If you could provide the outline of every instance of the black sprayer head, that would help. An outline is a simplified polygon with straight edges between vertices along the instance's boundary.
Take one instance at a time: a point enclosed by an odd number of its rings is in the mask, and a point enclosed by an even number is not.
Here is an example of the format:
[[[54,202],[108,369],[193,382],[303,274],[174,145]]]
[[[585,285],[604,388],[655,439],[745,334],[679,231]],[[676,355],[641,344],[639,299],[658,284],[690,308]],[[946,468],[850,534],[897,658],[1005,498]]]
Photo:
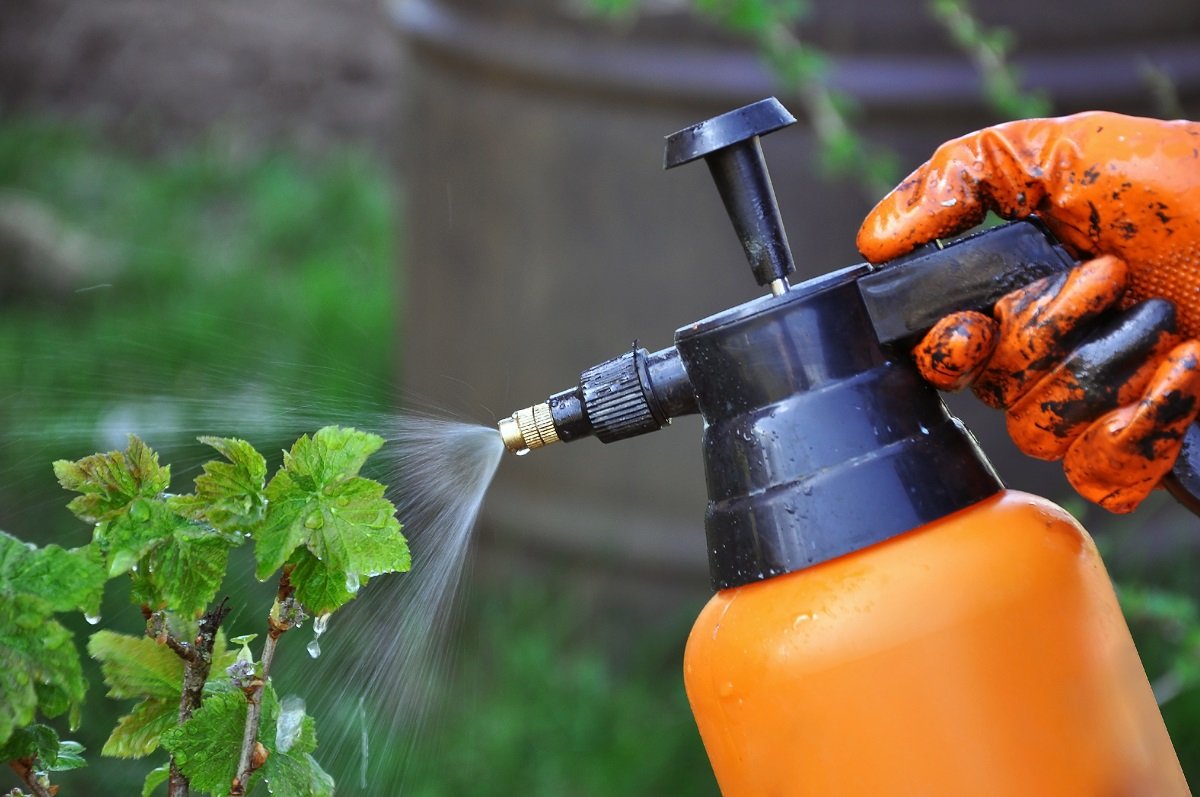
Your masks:
[[[883,267],[855,266],[791,287],[786,279],[794,267],[758,138],[795,121],[775,99],[768,99],[694,125],[667,138],[666,167],[705,158],[759,283],[772,293],[677,330],[674,346],[652,354],[638,347],[584,371],[578,384],[499,423],[506,447],[516,453],[591,436],[607,443],[660,429],[674,417],[699,412],[706,421],[702,448],[709,498],[705,521],[714,586],[726,588],[790,572],[866,547],[964,508],[995,493],[1001,485],[967,431],[948,414],[935,390],[919,376],[908,354],[909,340],[952,304],[984,309],[1001,293],[1072,264],[1071,258],[1048,242],[1042,229],[1024,222],[941,247],[931,247]]]

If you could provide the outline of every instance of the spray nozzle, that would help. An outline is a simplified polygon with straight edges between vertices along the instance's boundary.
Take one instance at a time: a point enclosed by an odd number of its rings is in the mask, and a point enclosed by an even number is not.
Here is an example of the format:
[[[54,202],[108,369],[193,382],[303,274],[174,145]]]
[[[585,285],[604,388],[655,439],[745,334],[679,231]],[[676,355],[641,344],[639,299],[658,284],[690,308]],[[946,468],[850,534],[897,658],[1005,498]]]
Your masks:
[[[671,418],[698,412],[695,396],[676,349],[672,347],[651,354],[635,344],[630,352],[585,369],[577,386],[552,395],[545,402],[520,410],[499,422],[498,427],[506,448],[511,452],[521,454],[560,441],[567,442],[591,435],[606,443],[655,431],[670,423]]]

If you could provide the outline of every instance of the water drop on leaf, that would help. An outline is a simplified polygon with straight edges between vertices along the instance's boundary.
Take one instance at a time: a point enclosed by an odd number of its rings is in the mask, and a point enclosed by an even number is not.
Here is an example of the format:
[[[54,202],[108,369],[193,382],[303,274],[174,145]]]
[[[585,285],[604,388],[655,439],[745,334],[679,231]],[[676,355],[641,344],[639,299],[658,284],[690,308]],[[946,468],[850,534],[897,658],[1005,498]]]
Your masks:
[[[326,631],[331,613],[327,612],[319,615],[314,619],[313,628],[315,637],[319,637]]]
[[[323,514],[319,511],[314,511],[308,515],[304,523],[305,527],[311,529],[319,529],[323,526],[324,520]]]
[[[129,517],[136,522],[144,522],[149,520],[151,514],[149,505],[144,499],[139,499],[130,504],[129,509]]]
[[[283,698],[276,727],[275,741],[277,750],[282,753],[287,753],[293,746],[301,734],[302,728],[302,722],[305,716],[305,700],[295,695],[290,695]],[[320,652],[318,647],[316,652]]]
[[[318,658],[321,653],[320,645],[318,640],[314,638],[314,639],[310,641],[306,647],[308,654],[314,659]]]
[[[99,613],[93,614],[89,613],[85,613],[84,616],[86,622],[91,625],[96,625],[101,621],[101,616]]]
[[[360,588],[360,578],[358,574],[352,572],[347,575],[346,582],[346,591],[352,594],[356,594]]]

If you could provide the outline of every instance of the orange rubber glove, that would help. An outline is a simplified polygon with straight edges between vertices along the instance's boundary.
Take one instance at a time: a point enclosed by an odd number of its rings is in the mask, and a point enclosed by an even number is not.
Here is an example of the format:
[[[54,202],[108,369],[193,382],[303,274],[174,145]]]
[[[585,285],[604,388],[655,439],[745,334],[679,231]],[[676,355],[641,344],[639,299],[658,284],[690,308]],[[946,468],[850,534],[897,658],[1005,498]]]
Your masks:
[[[1007,410],[1008,430],[1022,451],[1042,459],[1063,459],[1066,476],[1081,495],[1115,512],[1131,512],[1172,468],[1183,436],[1200,405],[1200,235],[1200,123],[1170,122],[1094,112],[1053,119],[1022,120],[981,130],[945,144],[872,210],[856,238],[860,251],[873,263],[885,262],[929,241],[974,227],[990,210],[1010,220],[1036,213],[1077,258],[1092,258],[1070,273],[1038,281],[999,300],[991,318],[979,313],[955,313],[940,321],[913,351],[923,375],[942,390],[971,385],[984,402]]]

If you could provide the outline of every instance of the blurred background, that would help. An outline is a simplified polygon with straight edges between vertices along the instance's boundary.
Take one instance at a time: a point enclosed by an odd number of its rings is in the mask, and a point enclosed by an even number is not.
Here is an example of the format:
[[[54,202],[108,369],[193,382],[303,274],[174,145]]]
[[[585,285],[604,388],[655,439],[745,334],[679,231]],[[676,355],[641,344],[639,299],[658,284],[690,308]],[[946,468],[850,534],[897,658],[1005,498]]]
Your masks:
[[[966,0],[268,0],[17,0],[0,6],[0,528],[39,543],[81,544],[89,534],[67,512],[49,462],[120,446],[135,431],[175,464],[176,488],[187,490],[203,452],[191,442],[196,434],[241,435],[269,452],[328,422],[384,429],[392,412],[423,411],[487,425],[576,382],[581,369],[622,352],[635,337],[651,351],[669,344],[675,328],[757,295],[738,244],[704,167],[662,172],[662,138],[680,127],[775,93],[802,121],[763,142],[801,279],[857,262],[853,235],[869,206],[945,139],[1006,119],[1093,109],[1200,119],[1200,6],[1189,0],[970,3]],[[679,660],[691,619],[708,598],[698,420],[692,417],[661,433],[605,447],[591,440],[504,462],[486,499],[430,715],[389,718],[388,748],[372,752],[370,788],[361,787],[357,756],[316,757],[339,778],[339,793],[442,795],[705,795],[717,793],[683,696]],[[1159,495],[1131,517],[1114,518],[1075,499],[1057,467],[1018,456],[997,416],[966,397],[950,398],[1008,482],[1066,504],[1101,542],[1189,779],[1200,783],[1199,524]],[[134,792],[151,764],[97,756],[114,718],[129,707],[106,699],[94,672],[85,725],[76,735],[93,753],[81,776],[60,778],[65,793]],[[269,594],[236,567],[226,587],[247,625],[264,613]],[[141,617],[110,584],[104,624],[137,634]],[[295,682],[336,682],[340,660],[334,655],[281,674]],[[317,717],[322,740],[359,733],[349,710]]]

